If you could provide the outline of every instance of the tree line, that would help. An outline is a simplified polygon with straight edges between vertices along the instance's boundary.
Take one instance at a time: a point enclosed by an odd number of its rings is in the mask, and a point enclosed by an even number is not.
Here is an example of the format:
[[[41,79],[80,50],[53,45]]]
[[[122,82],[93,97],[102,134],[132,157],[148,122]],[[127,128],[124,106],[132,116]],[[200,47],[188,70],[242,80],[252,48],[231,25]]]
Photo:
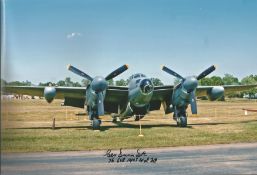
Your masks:
[[[33,84],[29,81],[28,80],[24,81],[16,81],[8,82],[2,79],[1,80],[2,85],[5,86],[7,85],[12,86],[30,86],[34,85],[39,86],[55,86],[72,87],[86,87],[90,82],[90,81],[86,79],[82,79],[82,80],[83,81],[79,82],[72,81],[70,77],[66,77],[64,80],[60,80],[57,82],[41,82],[37,84]],[[127,86],[129,81],[128,79],[126,80],[122,79],[115,81],[112,79],[107,81],[109,85],[123,86]],[[152,81],[155,86],[159,86],[164,85],[160,79],[156,78],[151,78]]]
[[[199,85],[206,86],[210,86],[229,85],[244,85],[257,84],[257,75],[251,75],[244,77],[241,81],[236,77],[230,74],[226,74],[222,77],[218,76],[206,77],[202,79],[199,81]],[[41,82],[36,85],[41,86],[53,86],[74,87],[86,87],[90,82],[90,81],[86,79],[82,79],[82,80],[83,81],[79,82],[72,81],[70,77],[66,77],[64,80],[60,80],[57,82]],[[9,85],[14,86],[30,86],[35,85],[28,81],[29,80],[23,81],[16,81],[8,82],[2,79],[1,80],[2,87],[3,86]],[[123,86],[127,86],[129,81],[128,79],[122,79],[114,81],[113,79],[112,79],[108,81],[109,85]],[[257,89],[251,89],[251,90],[240,93],[235,93],[230,96],[242,97],[242,95],[246,93],[250,95],[253,95],[257,93]],[[162,81],[160,79],[156,78],[151,78],[152,82],[153,82],[154,86],[160,86],[164,85]],[[178,84],[181,80],[177,79],[175,79],[173,83]]]

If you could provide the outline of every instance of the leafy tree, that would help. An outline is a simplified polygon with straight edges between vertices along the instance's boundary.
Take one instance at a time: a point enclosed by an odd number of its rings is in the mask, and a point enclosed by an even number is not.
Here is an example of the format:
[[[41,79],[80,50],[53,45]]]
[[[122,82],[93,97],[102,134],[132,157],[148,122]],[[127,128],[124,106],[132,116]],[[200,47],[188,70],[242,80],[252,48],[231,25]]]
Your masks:
[[[78,82],[74,82],[72,83],[73,87],[81,87],[81,84]]]
[[[181,79],[177,78],[175,78],[174,81],[174,85],[178,85],[181,81]]]
[[[27,80],[24,82],[23,80],[22,82],[18,81],[9,82],[8,85],[15,86],[30,86],[33,84],[29,81]]]
[[[246,85],[257,84],[257,75],[253,76],[255,75],[252,75],[244,77],[241,81],[241,84]],[[250,98],[256,94],[257,93],[257,89],[256,88],[252,88],[254,89],[251,89],[247,91],[242,92],[241,95],[242,97],[244,94],[248,94],[249,95],[249,99]]]
[[[40,82],[39,85],[40,86],[55,86],[55,83],[51,82],[48,82],[44,83]]]
[[[126,83],[128,82],[123,79],[118,80],[116,82],[116,86],[127,86],[128,83]]]
[[[57,82],[57,86],[65,86],[65,81],[63,80],[61,80]]]
[[[73,86],[73,82],[72,82],[70,77],[66,77],[64,81],[65,81],[65,86],[70,87],[72,87]]]
[[[222,78],[224,85],[238,85],[239,83],[239,82],[238,78],[237,78],[230,74],[225,74],[223,78]],[[234,97],[240,97],[240,93],[234,92],[235,93],[231,93],[227,96],[231,98]]]
[[[224,83],[221,77],[217,76],[212,76],[211,78],[207,77],[203,78],[199,81],[199,85],[206,86],[215,86],[224,85]]]
[[[244,77],[241,81],[241,84],[246,85],[257,84],[257,75],[253,76],[255,75],[252,75]]]
[[[108,80],[108,84],[110,85],[114,85],[114,83],[113,79],[109,79],[111,80]]]
[[[237,78],[230,74],[225,74],[223,78],[222,79],[222,80],[225,86],[226,85],[238,85],[239,83],[239,82],[238,78]]]
[[[128,85],[130,80],[128,78],[126,81],[126,85]]]
[[[86,79],[82,79],[81,83],[83,87],[87,87],[89,85],[90,81],[91,80]]]
[[[212,79],[208,77],[204,77],[206,78],[202,78],[199,82],[199,85],[206,86],[211,86],[212,84]]]
[[[3,79],[1,79],[1,86],[6,86],[7,85],[7,81],[6,81]]]
[[[160,86],[164,85],[160,79],[156,78],[151,78],[151,80],[154,86]]]
[[[216,86],[223,85],[224,85],[224,83],[221,77],[217,76],[213,76],[211,77],[212,85]]]

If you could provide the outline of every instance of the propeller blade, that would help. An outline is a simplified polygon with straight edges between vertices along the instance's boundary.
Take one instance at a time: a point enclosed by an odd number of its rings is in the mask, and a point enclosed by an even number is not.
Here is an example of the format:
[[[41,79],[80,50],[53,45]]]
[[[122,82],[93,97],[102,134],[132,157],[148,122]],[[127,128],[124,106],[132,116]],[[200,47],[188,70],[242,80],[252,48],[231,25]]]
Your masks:
[[[93,78],[82,71],[69,64],[68,66],[67,64],[67,69],[74,73],[87,79],[91,81],[93,80]]]
[[[98,102],[97,107],[99,117],[100,116],[104,115],[104,105],[103,101],[104,101],[103,93],[99,92],[97,95],[97,104]]]
[[[190,102],[192,114],[197,114],[197,106],[195,94],[195,91],[194,91],[190,93]]]
[[[205,77],[215,70],[217,68],[215,67],[217,66],[213,65],[207,69],[197,76],[197,80],[199,80]]]
[[[163,67],[161,69],[169,74],[174,76],[180,79],[184,80],[184,78],[182,76],[170,69],[165,66],[161,66]]]
[[[107,75],[105,79],[108,80],[112,79],[117,76],[119,75],[128,69],[128,65],[126,64],[122,66],[117,69],[109,74],[110,75]]]

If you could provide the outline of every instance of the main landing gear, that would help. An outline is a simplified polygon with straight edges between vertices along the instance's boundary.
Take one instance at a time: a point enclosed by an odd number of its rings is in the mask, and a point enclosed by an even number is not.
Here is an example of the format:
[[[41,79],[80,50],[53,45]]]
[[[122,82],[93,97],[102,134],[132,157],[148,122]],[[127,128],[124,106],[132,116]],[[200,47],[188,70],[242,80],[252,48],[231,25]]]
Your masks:
[[[182,127],[187,127],[187,117],[185,116],[181,116],[177,118],[177,126]]]
[[[175,111],[173,118],[175,120],[176,120],[178,128],[179,127],[187,127],[187,116],[186,112],[178,112],[177,115]]]
[[[94,111],[90,116],[91,123],[93,131],[94,130],[100,130],[101,121],[98,116]]]
[[[94,118],[92,121],[92,126],[93,130],[100,130],[101,120]]]

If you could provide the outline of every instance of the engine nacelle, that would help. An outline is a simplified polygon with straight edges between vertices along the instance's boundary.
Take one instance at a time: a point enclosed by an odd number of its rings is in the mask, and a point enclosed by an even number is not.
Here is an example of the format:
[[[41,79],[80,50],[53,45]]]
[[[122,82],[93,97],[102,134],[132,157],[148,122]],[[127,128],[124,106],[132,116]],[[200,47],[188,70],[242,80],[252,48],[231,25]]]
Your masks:
[[[180,107],[186,106],[189,102],[189,93],[187,93],[185,89],[181,86],[180,87],[174,90],[171,100],[171,104],[175,106]]]
[[[221,86],[216,86],[207,91],[207,95],[209,99],[209,100],[213,101],[218,99],[221,98],[224,94],[224,88]]]
[[[50,103],[52,102],[56,95],[56,89],[53,87],[45,87],[44,90],[44,96],[47,102]]]

